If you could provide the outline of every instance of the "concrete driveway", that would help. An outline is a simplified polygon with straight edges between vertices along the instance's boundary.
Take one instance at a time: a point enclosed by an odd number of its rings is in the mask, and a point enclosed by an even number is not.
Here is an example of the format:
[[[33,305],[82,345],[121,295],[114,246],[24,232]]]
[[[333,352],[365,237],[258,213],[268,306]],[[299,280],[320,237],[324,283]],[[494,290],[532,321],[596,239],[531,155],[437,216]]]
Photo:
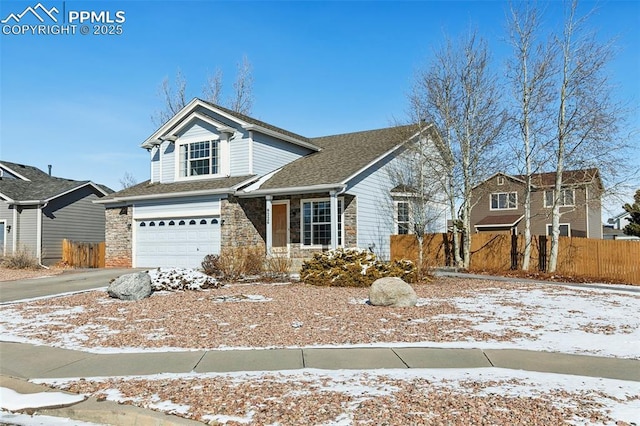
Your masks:
[[[66,271],[59,275],[48,277],[2,282],[0,282],[0,303],[4,303],[31,298],[92,289],[108,286],[112,279],[124,274],[145,270],[146,269],[90,269],[92,270],[74,271]]]

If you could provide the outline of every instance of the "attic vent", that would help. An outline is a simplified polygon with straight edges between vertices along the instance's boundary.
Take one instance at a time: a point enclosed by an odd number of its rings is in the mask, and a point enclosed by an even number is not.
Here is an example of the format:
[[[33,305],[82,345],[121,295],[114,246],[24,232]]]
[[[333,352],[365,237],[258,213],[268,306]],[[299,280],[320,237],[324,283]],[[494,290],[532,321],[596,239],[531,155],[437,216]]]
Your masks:
[[[497,185],[504,185],[504,177],[502,176],[498,176],[497,179]]]

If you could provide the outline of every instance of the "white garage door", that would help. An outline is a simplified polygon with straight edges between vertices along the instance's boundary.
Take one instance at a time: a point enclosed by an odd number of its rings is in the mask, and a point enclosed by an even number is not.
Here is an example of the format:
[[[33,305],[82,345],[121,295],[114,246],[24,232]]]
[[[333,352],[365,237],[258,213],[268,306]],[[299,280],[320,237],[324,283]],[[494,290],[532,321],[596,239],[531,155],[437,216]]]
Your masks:
[[[135,267],[175,267],[200,268],[203,258],[208,254],[218,254],[220,250],[220,216],[208,216],[210,217],[187,218],[170,218],[136,221]]]

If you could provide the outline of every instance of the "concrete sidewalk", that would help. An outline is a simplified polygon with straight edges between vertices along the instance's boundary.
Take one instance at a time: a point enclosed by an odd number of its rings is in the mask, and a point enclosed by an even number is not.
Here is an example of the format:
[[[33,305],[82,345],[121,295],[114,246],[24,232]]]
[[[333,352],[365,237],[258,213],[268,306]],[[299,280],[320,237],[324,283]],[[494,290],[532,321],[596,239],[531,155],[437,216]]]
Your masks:
[[[503,350],[416,348],[400,347],[392,348],[320,348],[241,350],[213,350],[205,351],[108,354],[98,354],[20,343],[0,342],[0,385],[22,393],[52,392],[48,387],[31,383],[26,379],[111,377],[116,376],[147,375],[163,373],[194,373],[250,371],[272,371],[310,368],[331,370],[346,369],[477,368],[490,367],[562,374],[609,378],[640,382],[640,361],[634,360],[518,350]],[[40,414],[111,425],[190,425],[201,424],[183,418],[137,407],[89,398],[85,401],[67,406],[37,409]]]
[[[121,275],[149,269],[114,269],[107,268],[103,269],[92,269],[79,271],[73,270],[63,272],[62,274],[38,278],[21,280],[0,282],[0,303],[4,303],[33,298],[72,292],[84,291],[102,287],[108,286],[111,280]]]
[[[167,373],[257,371],[271,371],[310,368],[333,370],[340,369],[474,368],[493,367],[636,381],[640,382],[640,361],[635,360],[520,350],[478,349],[414,348],[403,347],[268,349],[244,350],[210,350],[206,351],[99,354],[20,343],[0,342],[0,374],[24,379],[145,375]]]

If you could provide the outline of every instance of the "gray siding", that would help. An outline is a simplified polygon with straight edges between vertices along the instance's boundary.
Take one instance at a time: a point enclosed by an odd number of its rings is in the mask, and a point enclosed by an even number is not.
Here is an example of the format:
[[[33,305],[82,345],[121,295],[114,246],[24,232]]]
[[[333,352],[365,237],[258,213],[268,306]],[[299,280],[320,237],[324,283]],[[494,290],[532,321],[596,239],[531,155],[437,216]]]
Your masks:
[[[246,175],[251,173],[250,166],[250,151],[249,147],[251,142],[249,139],[235,139],[230,142],[230,176]]]
[[[266,174],[283,166],[311,152],[310,150],[293,144],[282,141],[272,137],[254,132],[253,135],[253,173],[260,175]]]
[[[177,135],[180,137],[195,138],[200,138],[204,141],[214,135],[218,136],[220,134],[215,127],[210,124],[205,122],[201,120],[195,119],[193,124],[188,127]]]
[[[151,157],[151,183],[155,183],[160,181],[160,150],[155,147],[150,155]]]
[[[100,198],[94,188],[86,186],[49,202],[42,212],[42,263],[47,264],[52,264],[62,259],[62,239],[84,242],[100,242],[105,241],[105,210],[104,205],[91,203]]]
[[[375,243],[374,252],[383,259],[390,259],[390,236],[393,232],[393,208],[389,195],[390,191],[393,187],[387,168],[392,159],[381,160],[368,170],[371,174],[362,173],[360,177],[352,181],[347,189],[348,193],[356,196],[357,202],[357,244],[359,248],[366,249]]]
[[[161,172],[162,176],[162,183],[168,183],[173,182],[175,178],[175,144],[169,142],[165,142],[160,146],[161,150],[162,160],[161,159],[162,168]]]
[[[35,256],[37,251],[37,208],[30,206],[25,206],[18,209],[19,213],[18,218],[18,234],[17,250],[26,250],[31,254]],[[14,232],[13,228],[11,232]]]

